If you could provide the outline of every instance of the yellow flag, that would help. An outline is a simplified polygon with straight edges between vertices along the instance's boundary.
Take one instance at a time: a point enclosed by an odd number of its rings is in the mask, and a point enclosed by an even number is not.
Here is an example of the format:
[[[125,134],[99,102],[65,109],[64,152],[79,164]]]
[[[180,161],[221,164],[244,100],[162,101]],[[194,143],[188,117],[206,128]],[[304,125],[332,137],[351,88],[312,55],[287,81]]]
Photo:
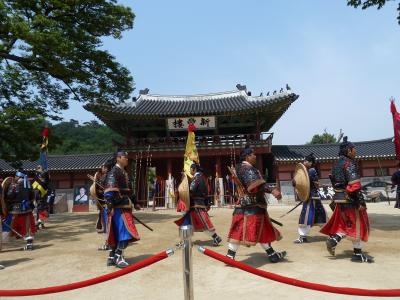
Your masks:
[[[196,164],[200,164],[199,157],[195,143],[195,136],[194,132],[189,130],[188,134],[187,139],[186,147],[184,157],[184,173],[191,178],[193,177],[190,173],[190,166],[194,163],[198,163]]]

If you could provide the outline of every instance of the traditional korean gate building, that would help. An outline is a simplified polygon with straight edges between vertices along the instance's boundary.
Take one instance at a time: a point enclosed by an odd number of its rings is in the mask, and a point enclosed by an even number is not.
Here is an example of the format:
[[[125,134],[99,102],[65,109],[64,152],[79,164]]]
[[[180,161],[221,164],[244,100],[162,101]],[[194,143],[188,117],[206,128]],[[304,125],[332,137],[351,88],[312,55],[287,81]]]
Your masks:
[[[196,133],[196,142],[201,165],[205,170],[206,175],[215,177],[224,178],[228,175],[227,167],[236,161],[242,147],[246,144],[250,144],[258,155],[257,167],[268,175],[268,181],[275,181],[275,176],[273,172],[273,157],[271,151],[273,134],[268,132],[290,106],[299,96],[288,88],[266,95],[252,96],[245,86],[238,84],[235,91],[199,95],[179,96],[154,95],[148,93],[149,89],[141,90],[138,97],[133,99],[131,103],[115,106],[108,106],[96,104],[86,105],[86,109],[92,112],[109,127],[125,137],[125,143],[118,145],[120,149],[128,151],[132,172],[138,173],[134,176],[138,181],[138,199],[146,199],[145,182],[147,167],[155,167],[156,175],[166,180],[170,175],[179,180],[183,165],[183,158],[186,142],[188,122],[193,122],[197,128]]]

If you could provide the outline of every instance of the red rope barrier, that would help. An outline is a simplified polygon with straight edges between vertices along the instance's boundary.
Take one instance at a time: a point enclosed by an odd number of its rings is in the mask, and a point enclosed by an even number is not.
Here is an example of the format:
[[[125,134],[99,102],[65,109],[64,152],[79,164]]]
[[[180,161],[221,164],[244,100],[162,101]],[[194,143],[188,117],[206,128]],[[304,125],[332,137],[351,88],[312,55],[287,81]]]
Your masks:
[[[208,249],[199,246],[199,251],[203,253],[208,256],[232,266],[253,274],[272,280],[291,285],[303,288],[325,292],[333,293],[338,294],[343,294],[361,296],[384,297],[396,297],[400,296],[400,289],[390,289],[386,290],[376,289],[377,290],[369,289],[354,288],[342,287],[338,287],[321,284],[313,283],[304,281],[293,278],[283,276],[262,270],[260,270],[240,262],[231,259],[227,257]]]
[[[122,276],[140,269],[155,263],[162,260],[166,258],[171,254],[173,254],[173,251],[167,250],[154,255],[139,262],[131,265],[123,269],[107,274],[86,280],[63,285],[49,287],[43,288],[27,289],[13,290],[0,290],[0,296],[29,296],[56,293],[77,289],[85,287],[107,281]]]

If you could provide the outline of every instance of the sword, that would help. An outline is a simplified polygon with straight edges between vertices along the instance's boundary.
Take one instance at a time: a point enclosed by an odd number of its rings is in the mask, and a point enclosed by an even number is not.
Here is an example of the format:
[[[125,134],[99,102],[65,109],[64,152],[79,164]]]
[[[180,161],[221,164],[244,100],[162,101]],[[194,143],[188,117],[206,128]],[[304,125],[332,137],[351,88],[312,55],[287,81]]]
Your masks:
[[[152,228],[140,220],[139,218],[132,214],[133,218],[139,223],[141,224],[145,227],[151,231],[154,231]]]
[[[295,207],[291,209],[287,212],[279,217],[280,218],[281,218],[287,215],[297,208],[299,206],[304,203],[301,201],[295,206]]]
[[[139,223],[151,231],[155,231],[152,228],[139,219],[139,218],[132,214],[133,218]],[[88,178],[95,182],[100,188],[104,189],[104,186],[103,188],[102,184],[95,180],[95,178],[89,174],[87,174]],[[97,200],[99,199],[94,199],[98,202],[97,203],[101,205],[101,203]]]
[[[273,219],[274,218],[270,218],[271,222],[276,224],[280,226],[284,226],[283,225],[282,223],[278,221]]]

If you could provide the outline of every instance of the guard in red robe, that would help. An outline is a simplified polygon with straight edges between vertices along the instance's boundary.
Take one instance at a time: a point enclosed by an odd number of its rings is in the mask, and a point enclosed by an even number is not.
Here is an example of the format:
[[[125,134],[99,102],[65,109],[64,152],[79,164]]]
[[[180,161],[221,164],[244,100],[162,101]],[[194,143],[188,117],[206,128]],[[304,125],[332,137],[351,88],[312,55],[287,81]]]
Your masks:
[[[361,181],[356,162],[354,160],[356,153],[356,147],[345,137],[340,146],[339,156],[339,160],[333,165],[331,173],[331,179],[335,194],[333,198],[335,204],[335,208],[332,216],[326,225],[321,230],[322,234],[330,235],[326,242],[327,249],[331,255],[335,255],[335,250],[340,241],[347,236],[352,240],[354,252],[350,261],[357,262],[366,262],[370,263],[374,262],[374,258],[362,252],[363,243],[368,241],[370,226],[367,212],[367,208],[361,190]]]
[[[191,165],[190,171],[193,177],[189,187],[190,191],[190,210],[186,212],[184,216],[175,222],[178,226],[192,225],[195,232],[204,232],[210,236],[213,240],[213,245],[218,246],[222,241],[221,237],[217,234],[213,224],[211,221],[207,211],[208,211],[210,203],[208,201],[208,195],[209,193],[206,180],[203,174],[203,170],[199,165],[195,163]]]
[[[12,214],[10,235],[14,235],[17,239],[23,237],[27,244],[24,248],[24,250],[33,250],[33,237],[36,232],[36,227],[34,217],[32,212],[34,206],[33,204],[34,196],[28,177],[24,171],[20,170],[16,172],[14,179],[8,187],[7,194],[7,199],[11,204],[11,209],[10,214]]]
[[[270,262],[276,263],[282,260],[286,255],[286,251],[276,251],[272,248],[271,243],[280,240],[282,237],[280,233],[272,224],[267,211],[267,205],[265,197],[265,193],[272,193],[279,201],[281,198],[281,194],[279,190],[269,188],[256,167],[256,156],[252,148],[247,146],[241,151],[240,158],[241,163],[236,167],[237,178],[245,190],[245,196],[240,197],[234,208],[231,226],[228,235],[228,251],[226,256],[234,259],[239,245],[253,246],[259,243],[266,252]]]

